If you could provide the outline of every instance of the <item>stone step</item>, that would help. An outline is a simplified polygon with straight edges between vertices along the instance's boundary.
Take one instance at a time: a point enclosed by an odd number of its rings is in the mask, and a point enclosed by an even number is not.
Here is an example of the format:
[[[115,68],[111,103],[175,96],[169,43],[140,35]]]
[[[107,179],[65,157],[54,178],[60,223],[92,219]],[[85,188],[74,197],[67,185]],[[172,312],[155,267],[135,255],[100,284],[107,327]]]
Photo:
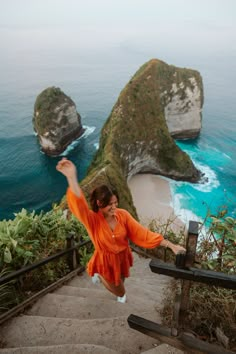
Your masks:
[[[0,353],[3,354],[42,354],[40,353],[47,354],[119,354],[119,352],[103,346],[90,344],[64,344],[66,345],[44,346],[30,347],[10,348],[0,349]]]
[[[146,275],[139,274],[141,275],[130,276],[130,277],[125,279],[125,282],[134,281],[138,282],[142,284],[149,284],[155,286],[161,285],[163,284],[165,285],[171,282],[171,278],[166,276],[165,278],[161,277],[160,276],[160,275],[155,274],[154,276],[152,275]]]
[[[46,295],[35,303],[30,309],[26,311],[26,315],[51,317],[66,318],[74,318],[82,320],[87,319],[109,318],[119,316],[128,316],[132,313],[138,313],[145,309],[146,312],[155,310],[158,305],[159,304],[151,300],[145,301],[147,300],[136,296],[129,295],[127,303],[123,304],[116,301],[116,297],[113,299],[104,299],[93,297],[91,293],[89,298],[85,298],[62,295],[52,293]],[[158,313],[156,317],[158,319]]]
[[[170,277],[160,275],[156,274],[147,276],[140,274],[140,276],[137,275],[133,276],[128,277],[130,278],[125,279],[125,284],[127,284],[130,282],[135,282],[141,285],[141,287],[143,286],[150,285],[158,288],[160,286],[165,286],[170,283],[171,279]],[[82,288],[99,289],[103,289],[103,285],[101,284],[93,284],[91,278],[85,273],[83,273],[82,276],[77,276],[65,285]]]
[[[151,295],[148,297],[155,295],[155,297],[161,298],[164,290],[165,289],[170,285],[170,282],[152,283],[147,280],[148,281],[142,282],[141,282],[137,279],[129,279],[125,282],[125,286],[127,294],[131,293],[129,292],[135,293],[141,295],[141,294],[146,295]]]
[[[96,288],[91,290],[91,288],[82,288],[70,286],[63,286],[52,293],[60,295],[76,296],[84,298],[90,297],[90,296],[102,299],[114,299],[114,295],[105,289],[105,287],[104,287],[97,289]]]
[[[91,278],[87,273],[86,271],[75,277],[66,284],[66,285],[71,286],[76,286],[81,288],[85,287],[86,288],[96,289],[99,288],[99,285],[102,289],[102,285],[97,284],[93,284]]]
[[[158,282],[154,282],[147,278],[142,280],[131,277],[125,280],[125,285],[127,296],[130,296],[130,294],[134,294],[144,298],[153,300],[154,301],[158,301],[162,298],[164,289],[170,285],[171,281],[167,277]],[[80,287],[81,283],[80,279],[76,277],[66,286],[64,286],[56,291],[55,293],[60,294],[78,296],[85,297],[89,296],[93,290],[95,295],[101,298],[107,298],[111,299],[114,298],[113,294],[106,290],[103,284],[91,285],[92,281],[86,282],[88,283],[83,282],[83,287]]]
[[[140,267],[140,269],[130,267],[130,276],[131,278],[136,277],[141,279],[146,277],[155,278],[159,280],[157,281],[161,281],[170,279],[171,278],[165,275],[159,274],[152,272],[150,268],[146,269],[144,267],[144,269]]]
[[[93,289],[92,292],[90,288],[82,288],[70,286],[63,286],[56,290],[53,294],[62,295],[73,296],[86,298],[107,299],[114,300],[115,296],[105,289],[106,288],[100,289]],[[128,302],[133,301],[136,297],[145,300],[150,300],[154,302],[159,302],[161,297],[163,293],[163,287],[160,287],[158,292],[155,290],[151,290],[149,286],[146,290],[144,286],[140,291],[140,286],[136,284],[129,283],[126,288],[127,298],[128,298]]]
[[[149,275],[144,275],[140,273],[133,276],[128,277],[130,278],[125,279],[125,281],[136,281],[140,283],[150,284],[156,286],[154,285],[162,284],[166,284],[170,282],[173,278],[166,276],[164,276],[157,274],[154,273]]]
[[[144,351],[140,354],[183,354],[185,353],[181,350],[175,348],[167,344],[162,344],[146,351]]]
[[[153,309],[159,313],[159,309],[162,307],[162,303],[163,289],[157,293],[156,291],[152,291],[145,289],[140,292],[140,286],[132,287],[132,284],[127,290],[127,302],[126,306],[131,303],[136,304],[136,308],[129,309],[137,314],[137,307],[139,311],[144,309],[150,306],[153,306]],[[114,295],[109,292],[104,288],[104,292],[100,290],[93,290],[91,295],[91,289],[82,288],[82,289],[75,287],[69,287],[65,286],[57,290],[56,294],[61,295],[73,296],[77,296],[87,298],[93,298],[95,293],[96,299],[110,299],[114,300],[115,299]],[[158,319],[159,321],[159,314]]]
[[[128,278],[125,282],[126,293],[128,298],[132,299],[133,302],[134,297],[139,297],[146,300],[150,300],[156,302],[161,303],[164,296],[163,294],[165,289],[170,284],[170,280],[164,279],[160,282],[156,283],[151,282],[147,279],[142,281],[134,278]],[[106,290],[102,284],[93,285],[93,289],[89,282],[89,287],[85,287],[85,283],[83,288],[79,287],[80,282],[75,278],[70,284],[74,284],[72,285],[65,286],[55,292],[57,293],[67,295],[86,297],[90,296],[94,290],[94,294],[97,298],[106,299],[114,299],[113,294]]]
[[[127,316],[122,317],[86,320],[71,319],[34,316],[28,316],[24,315],[15,318],[1,328],[1,335],[6,343],[5,347],[35,347],[55,345],[74,344],[82,343],[105,346],[122,354],[138,354],[143,351],[150,349],[155,345],[159,344],[157,340],[129,328],[127,321]],[[144,317],[147,317],[147,314],[139,314]],[[153,314],[149,314],[149,318],[153,317]]]
[[[162,304],[162,300],[164,296],[164,290],[167,288],[163,286],[153,289],[153,286],[148,285],[141,287],[139,283],[126,282],[125,287],[126,285],[127,302],[130,303],[130,302],[137,303],[141,300],[140,306],[146,306],[148,301],[150,301],[154,304],[155,302],[155,308],[157,307],[159,308]],[[82,288],[70,286],[63,286],[54,293],[60,295],[75,296],[87,298],[105,299],[114,300],[115,296],[105,289],[104,287],[91,291],[91,288]]]

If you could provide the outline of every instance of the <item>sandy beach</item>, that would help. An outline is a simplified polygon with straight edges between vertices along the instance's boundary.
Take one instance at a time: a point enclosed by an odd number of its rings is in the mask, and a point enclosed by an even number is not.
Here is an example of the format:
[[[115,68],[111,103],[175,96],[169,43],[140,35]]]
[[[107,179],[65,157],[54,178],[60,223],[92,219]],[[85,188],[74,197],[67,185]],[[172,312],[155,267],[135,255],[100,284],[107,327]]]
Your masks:
[[[131,178],[128,183],[139,218],[142,224],[147,225],[149,224],[151,220],[155,219],[165,224],[167,220],[173,220],[171,227],[173,231],[177,231],[184,226],[183,222],[177,218],[171,205],[172,203],[172,198],[170,188],[168,181],[159,176],[150,174],[138,174]]]

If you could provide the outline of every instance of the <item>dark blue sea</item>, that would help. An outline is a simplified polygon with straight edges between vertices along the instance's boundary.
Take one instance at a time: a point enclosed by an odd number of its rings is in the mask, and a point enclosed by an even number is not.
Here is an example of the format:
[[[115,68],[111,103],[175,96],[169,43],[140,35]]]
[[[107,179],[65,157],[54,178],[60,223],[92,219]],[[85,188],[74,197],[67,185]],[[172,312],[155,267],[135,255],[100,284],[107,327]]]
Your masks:
[[[198,70],[202,75],[204,86],[203,126],[200,136],[195,140],[176,142],[180,147],[188,153],[196,165],[209,178],[206,184],[194,184],[172,181],[173,205],[178,215],[190,218],[204,218],[208,209],[214,214],[223,204],[227,206],[230,215],[235,217],[236,209],[236,88],[236,61],[235,54],[226,53],[219,49],[215,50],[188,52],[178,51],[177,47],[172,48],[128,45],[79,50],[80,48],[66,49],[62,48],[51,48],[37,50],[36,46],[32,49],[28,46],[16,50],[12,48],[0,58],[1,75],[0,98],[0,219],[10,219],[23,208],[32,211],[49,210],[53,202],[59,202],[66,190],[66,179],[54,169],[59,158],[49,157],[42,153],[33,129],[32,122],[34,103],[38,94],[44,89],[50,86],[58,87],[73,99],[82,118],[82,124],[87,127],[84,136],[70,146],[64,154],[74,161],[78,169],[79,181],[83,178],[98,146],[100,130],[108,117],[121,91],[140,66],[152,58],[157,58],[174,65]]]

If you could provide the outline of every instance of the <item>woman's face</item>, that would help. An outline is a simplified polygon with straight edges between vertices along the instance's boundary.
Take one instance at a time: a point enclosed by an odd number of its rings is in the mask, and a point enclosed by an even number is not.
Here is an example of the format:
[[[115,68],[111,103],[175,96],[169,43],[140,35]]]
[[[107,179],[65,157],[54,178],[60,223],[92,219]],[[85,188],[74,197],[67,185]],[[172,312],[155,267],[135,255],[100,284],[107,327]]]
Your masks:
[[[103,215],[107,217],[108,216],[114,216],[115,214],[116,209],[118,206],[118,200],[116,196],[114,195],[113,195],[110,200],[108,205],[106,207],[102,208],[100,208],[100,210],[103,214]],[[98,202],[98,207],[99,205],[99,200]]]

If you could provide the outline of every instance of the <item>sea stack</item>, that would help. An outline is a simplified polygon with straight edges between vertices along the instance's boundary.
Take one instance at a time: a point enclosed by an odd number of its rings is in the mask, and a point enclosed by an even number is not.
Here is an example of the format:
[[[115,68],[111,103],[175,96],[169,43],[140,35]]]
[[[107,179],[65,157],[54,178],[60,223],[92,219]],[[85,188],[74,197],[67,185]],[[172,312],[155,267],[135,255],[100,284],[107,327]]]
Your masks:
[[[76,106],[72,99],[62,92],[60,88],[50,87],[41,92],[38,96],[35,103],[34,108],[33,127],[38,136],[39,142],[43,152],[50,156],[56,156],[62,153],[70,143],[82,135],[84,130],[81,123],[81,118],[76,109]]]
[[[201,172],[196,168],[188,155],[177,146],[173,137],[190,138],[197,136],[201,128],[201,110],[203,102],[203,87],[200,74],[196,70],[175,67],[157,59],[152,59],[141,67],[130,80],[121,92],[109,116],[102,129],[100,139],[99,148],[91,164],[86,177],[81,184],[86,194],[95,186],[101,183],[105,183],[115,186],[120,196],[120,206],[130,211],[132,215],[137,216],[127,182],[131,177],[139,173],[150,173],[168,177],[172,179],[187,181],[195,183],[201,179]]]

